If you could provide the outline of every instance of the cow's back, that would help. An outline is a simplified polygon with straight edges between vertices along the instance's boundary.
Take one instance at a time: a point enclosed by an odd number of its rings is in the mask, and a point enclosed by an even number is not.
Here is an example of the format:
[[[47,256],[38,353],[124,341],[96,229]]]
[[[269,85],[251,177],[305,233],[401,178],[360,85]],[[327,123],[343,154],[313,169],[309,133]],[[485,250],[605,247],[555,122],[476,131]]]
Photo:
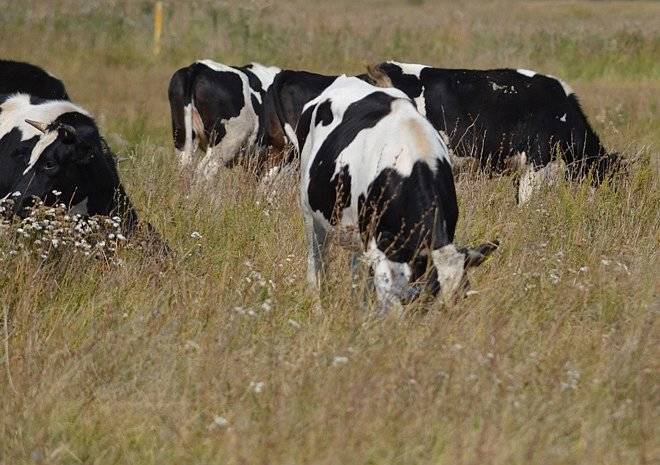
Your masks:
[[[68,95],[62,82],[37,66],[28,63],[5,60],[0,60],[0,94],[24,93],[45,99],[60,100],[69,100]]]
[[[591,128],[572,89],[559,79],[525,70],[504,69],[480,70],[425,68],[419,73],[424,89],[426,115],[436,128],[446,134],[455,155],[475,157],[499,171],[508,156],[524,152],[531,163],[543,167],[547,162],[558,147],[568,163],[583,157],[599,157],[604,151],[598,138]]]

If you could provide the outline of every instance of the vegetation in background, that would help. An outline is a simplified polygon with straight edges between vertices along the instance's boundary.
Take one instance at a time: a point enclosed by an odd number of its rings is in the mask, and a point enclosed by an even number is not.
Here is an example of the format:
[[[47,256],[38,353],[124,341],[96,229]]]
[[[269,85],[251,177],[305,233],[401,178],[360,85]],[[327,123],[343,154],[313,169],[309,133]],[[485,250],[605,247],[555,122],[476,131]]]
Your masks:
[[[461,2],[402,1],[164,2],[165,24],[161,54],[152,53],[152,2],[58,0],[47,2],[28,1],[3,4],[0,19],[0,56],[37,63],[63,79],[72,98],[96,116],[110,145],[122,157],[121,176],[141,216],[152,222],[177,252],[171,259],[157,260],[134,248],[120,246],[112,263],[76,253],[50,258],[16,248],[16,227],[0,226],[0,464],[142,463],[489,464],[646,464],[660,456],[658,360],[660,194],[658,183],[660,124],[660,6],[653,2]],[[296,175],[283,176],[275,191],[241,169],[223,171],[209,189],[191,189],[176,167],[166,90],[169,77],[179,67],[201,57],[238,65],[251,61],[330,73],[361,73],[366,62],[392,58],[449,67],[525,67],[563,77],[575,88],[591,121],[607,146],[636,161],[625,180],[598,189],[561,183],[517,208],[510,177],[461,177],[457,183],[460,206],[457,240],[466,244],[497,237],[503,242],[495,256],[470,274],[474,294],[452,306],[412,307],[404,318],[374,319],[364,298],[365,277],[353,291],[346,252],[333,246],[321,312],[304,282],[306,251],[296,195]]]

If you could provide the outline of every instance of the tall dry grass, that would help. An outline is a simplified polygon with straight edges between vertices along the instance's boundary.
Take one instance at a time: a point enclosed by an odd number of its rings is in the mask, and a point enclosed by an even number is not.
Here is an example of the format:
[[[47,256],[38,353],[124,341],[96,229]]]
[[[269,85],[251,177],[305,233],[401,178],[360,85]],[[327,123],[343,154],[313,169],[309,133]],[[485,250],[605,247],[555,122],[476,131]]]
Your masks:
[[[179,253],[163,263],[130,248],[119,251],[123,266],[74,254],[48,261],[23,251],[0,261],[0,406],[0,464],[57,463],[292,463],[603,464],[651,463],[658,458],[658,249],[659,235],[658,146],[660,142],[660,6],[652,2],[327,2],[265,3],[165,2],[166,19],[161,55],[152,55],[150,2],[61,0],[49,2],[6,2],[0,6],[0,55],[39,63],[64,79],[73,98],[96,115],[111,145],[126,160],[119,168],[141,215],[152,221]],[[457,184],[461,211],[457,239],[466,243],[499,236],[502,250],[470,276],[476,294],[447,309],[435,304],[427,313],[415,306],[403,319],[374,320],[359,289],[352,292],[346,252],[333,247],[322,313],[314,312],[314,298],[304,284],[305,248],[294,177],[282,179],[275,196],[242,170],[224,171],[208,190],[189,190],[175,168],[165,90],[172,71],[200,56],[235,64],[251,61],[328,72],[358,72],[365,61],[393,58],[456,67],[524,66],[564,77],[577,89],[589,118],[607,145],[639,161],[621,184],[598,189],[561,184],[518,209],[509,178],[460,178]],[[15,243],[3,232],[0,250],[9,251]]]

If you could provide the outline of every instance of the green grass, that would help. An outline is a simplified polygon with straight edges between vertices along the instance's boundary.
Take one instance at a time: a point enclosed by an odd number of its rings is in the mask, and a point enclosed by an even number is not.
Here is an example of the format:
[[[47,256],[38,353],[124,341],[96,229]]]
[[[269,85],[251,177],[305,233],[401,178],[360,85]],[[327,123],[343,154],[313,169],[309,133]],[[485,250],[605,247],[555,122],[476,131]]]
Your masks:
[[[152,54],[151,2],[85,2],[65,0],[6,5],[0,18],[0,56],[37,62],[64,79],[74,100],[95,114],[110,144],[124,160],[119,169],[140,214],[153,223],[178,253],[172,260],[157,261],[132,248],[121,251],[122,267],[71,255],[45,264],[25,252],[0,262],[0,464],[117,463],[514,464],[646,464],[658,458],[658,343],[660,208],[658,182],[660,95],[658,4],[651,2],[394,2],[302,2],[217,6],[215,2],[198,1],[196,9],[166,0],[162,54]],[[178,172],[170,134],[166,87],[172,71],[202,56],[237,65],[251,61],[326,72],[361,72],[365,62],[392,58],[451,67],[526,67],[560,76],[576,88],[588,117],[607,145],[638,161],[621,184],[597,189],[563,183],[536,196],[528,206],[516,207],[510,178],[461,178],[457,185],[461,210],[457,238],[462,244],[500,237],[501,249],[470,276],[476,294],[448,308],[434,302],[426,313],[417,305],[403,318],[374,320],[359,291],[351,292],[347,252],[333,246],[321,313],[305,284],[306,249],[297,205],[295,179],[284,179],[275,202],[251,176],[239,169],[222,172],[209,190],[189,190]],[[0,236],[0,251],[9,251],[11,240]]]

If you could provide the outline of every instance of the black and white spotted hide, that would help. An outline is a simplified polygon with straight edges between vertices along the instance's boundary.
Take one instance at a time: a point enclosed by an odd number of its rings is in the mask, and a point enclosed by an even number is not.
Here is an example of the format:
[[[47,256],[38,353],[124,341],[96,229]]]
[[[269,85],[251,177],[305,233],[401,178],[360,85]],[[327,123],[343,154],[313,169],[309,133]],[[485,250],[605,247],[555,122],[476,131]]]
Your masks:
[[[433,294],[440,292],[447,300],[461,290],[466,266],[478,265],[497,245],[492,244],[476,249],[457,248],[453,243],[458,213],[454,184],[447,148],[435,130],[417,110],[404,93],[396,89],[379,89],[357,78],[341,76],[305,106],[297,126],[296,136],[301,158],[300,198],[308,243],[308,281],[313,287],[318,288],[325,245],[329,233],[339,234],[343,241],[360,248],[373,273],[379,309],[385,313],[391,308],[415,299],[422,289]]]
[[[533,192],[550,179],[565,172],[571,180],[580,180],[589,172],[597,183],[606,178],[619,164],[619,155],[608,153],[589,124],[572,89],[559,79],[522,69],[497,69],[487,70],[443,69],[420,65],[390,61],[369,68],[370,80],[379,85],[392,86],[405,92],[441,134],[451,151],[456,165],[473,165],[469,160],[476,160],[480,167],[499,172],[521,169],[518,197],[521,202],[527,201]]]

